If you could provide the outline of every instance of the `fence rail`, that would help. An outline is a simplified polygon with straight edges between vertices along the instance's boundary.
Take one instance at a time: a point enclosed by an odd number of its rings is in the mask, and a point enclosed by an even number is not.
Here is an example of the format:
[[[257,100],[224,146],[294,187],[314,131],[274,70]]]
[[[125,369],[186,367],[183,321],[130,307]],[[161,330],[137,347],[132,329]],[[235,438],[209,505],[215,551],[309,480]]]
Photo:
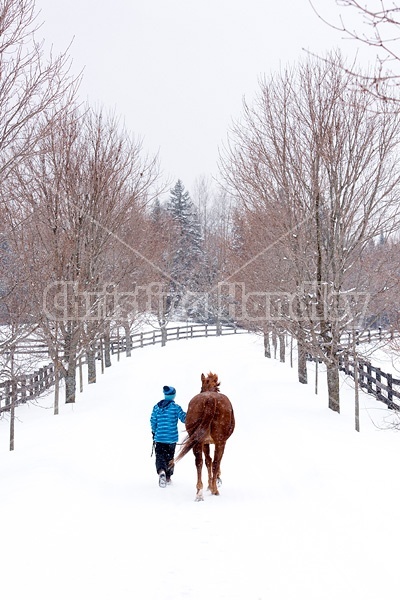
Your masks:
[[[232,326],[221,326],[206,324],[189,324],[166,328],[164,333],[161,329],[131,334],[128,345],[126,337],[113,336],[110,341],[110,352],[114,354],[147,346],[169,341],[212,336],[219,336],[244,333],[248,331]],[[23,374],[7,380],[0,383],[0,412],[9,411],[12,403],[18,405],[35,399],[55,384],[54,364],[51,363],[27,375]],[[48,348],[42,343],[38,343],[37,340],[32,340],[32,353],[48,354]],[[25,340],[23,346],[16,348],[16,354],[27,354],[29,346]],[[97,349],[97,358],[101,360],[101,342]],[[85,363],[84,356],[80,364]]]

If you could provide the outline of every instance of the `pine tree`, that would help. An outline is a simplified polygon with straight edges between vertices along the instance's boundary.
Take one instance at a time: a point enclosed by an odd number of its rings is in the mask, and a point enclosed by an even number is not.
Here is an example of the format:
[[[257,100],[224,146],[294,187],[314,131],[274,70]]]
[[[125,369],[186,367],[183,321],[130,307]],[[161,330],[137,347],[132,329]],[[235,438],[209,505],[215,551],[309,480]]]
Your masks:
[[[190,292],[199,292],[203,270],[204,250],[200,223],[197,210],[181,180],[178,180],[171,192],[166,208],[171,216],[174,226],[175,244],[173,265],[171,274],[174,281],[172,285],[175,295],[175,307],[181,302],[182,298]]]

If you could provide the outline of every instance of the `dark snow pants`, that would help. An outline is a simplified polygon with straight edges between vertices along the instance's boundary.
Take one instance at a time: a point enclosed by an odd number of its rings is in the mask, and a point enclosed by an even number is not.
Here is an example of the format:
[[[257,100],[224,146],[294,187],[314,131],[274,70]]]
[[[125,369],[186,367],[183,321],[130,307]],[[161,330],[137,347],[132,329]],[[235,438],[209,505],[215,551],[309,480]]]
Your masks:
[[[156,463],[156,469],[158,474],[162,470],[166,472],[166,477],[169,478],[172,476],[174,469],[170,464],[174,457],[176,444],[169,444],[158,442],[157,441],[155,445]]]

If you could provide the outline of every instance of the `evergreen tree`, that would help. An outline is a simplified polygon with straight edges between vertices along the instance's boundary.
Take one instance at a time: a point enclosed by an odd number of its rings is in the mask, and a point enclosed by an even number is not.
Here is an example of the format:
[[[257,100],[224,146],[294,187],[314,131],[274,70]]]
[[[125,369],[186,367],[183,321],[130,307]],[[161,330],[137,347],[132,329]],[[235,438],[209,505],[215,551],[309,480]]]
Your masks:
[[[178,180],[171,192],[166,208],[172,218],[175,239],[174,256],[172,271],[173,282],[172,286],[175,296],[175,308],[183,298],[189,292],[196,292],[200,290],[203,271],[204,251],[200,222],[197,210],[181,180]]]

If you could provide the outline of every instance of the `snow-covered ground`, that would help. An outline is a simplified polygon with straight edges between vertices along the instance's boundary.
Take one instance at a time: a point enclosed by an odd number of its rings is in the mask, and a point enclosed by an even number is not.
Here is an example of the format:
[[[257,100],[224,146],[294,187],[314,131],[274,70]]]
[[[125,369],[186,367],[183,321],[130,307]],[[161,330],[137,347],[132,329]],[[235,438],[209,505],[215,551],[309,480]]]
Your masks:
[[[400,537],[400,480],[398,473],[400,431],[385,428],[389,414],[384,405],[361,392],[361,433],[354,432],[354,394],[351,381],[343,380],[341,416],[328,409],[323,373],[319,373],[320,394],[314,395],[313,365],[309,365],[310,382],[307,386],[297,383],[296,369],[263,356],[262,339],[246,334],[234,336],[169,342],[165,348],[155,346],[133,351],[131,358],[122,358],[79,395],[74,406],[62,404],[59,416],[52,416],[51,396],[40,399],[40,406],[28,405],[17,409],[15,452],[8,452],[8,419],[0,419],[0,531],[1,597],[8,600],[203,600],[398,600],[399,594],[396,572],[396,545]],[[162,385],[177,387],[176,401],[185,409],[191,397],[199,391],[201,372],[217,371],[223,392],[230,397],[236,413],[237,428],[228,442],[222,464],[223,484],[219,498],[205,494],[205,502],[194,503],[196,477],[193,456],[189,454],[177,465],[172,486],[160,490],[151,453],[150,415],[153,404],[162,398]]]

